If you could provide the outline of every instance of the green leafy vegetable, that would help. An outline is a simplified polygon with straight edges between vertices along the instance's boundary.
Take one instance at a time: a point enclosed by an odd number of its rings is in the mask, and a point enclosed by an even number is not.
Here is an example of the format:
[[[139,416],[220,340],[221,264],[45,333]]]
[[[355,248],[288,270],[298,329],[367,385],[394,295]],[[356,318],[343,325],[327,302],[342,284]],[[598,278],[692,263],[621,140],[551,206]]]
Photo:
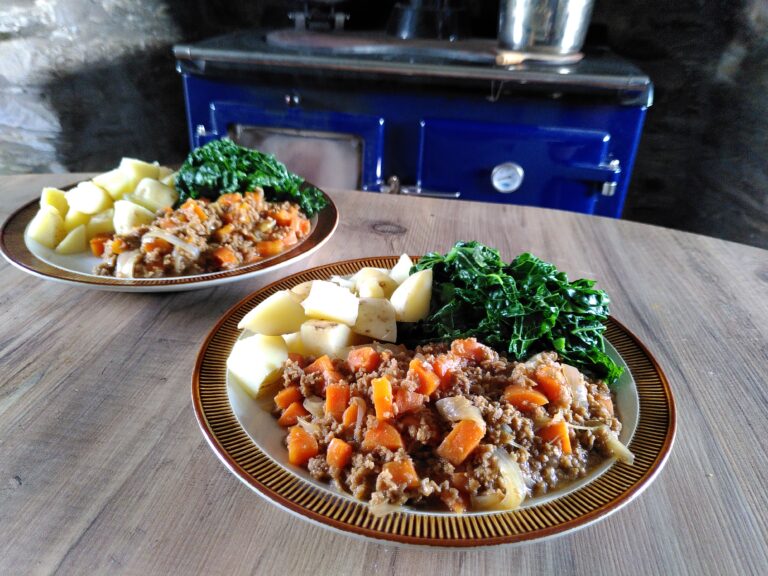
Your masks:
[[[215,200],[220,194],[251,191],[258,187],[264,188],[266,198],[271,201],[289,201],[297,203],[303,212],[310,217],[327,205],[327,200],[321,191],[313,186],[305,184],[301,177],[289,172],[286,167],[272,156],[258,151],[242,147],[227,139],[213,141],[191,152],[180,169],[175,182],[179,197],[179,203],[183,203],[186,199],[204,197]]]
[[[572,282],[554,266],[528,253],[521,254],[508,264],[502,260],[498,251],[476,242],[459,242],[445,255],[430,253],[420,260],[413,271],[431,268],[433,272],[433,288],[429,316],[419,323],[398,325],[403,341],[414,344],[437,340],[473,337],[520,360],[542,350],[555,350],[566,362],[603,378],[609,383],[614,383],[623,370],[605,353],[603,334],[609,311],[609,299],[606,293],[594,288],[595,281],[582,279]]]

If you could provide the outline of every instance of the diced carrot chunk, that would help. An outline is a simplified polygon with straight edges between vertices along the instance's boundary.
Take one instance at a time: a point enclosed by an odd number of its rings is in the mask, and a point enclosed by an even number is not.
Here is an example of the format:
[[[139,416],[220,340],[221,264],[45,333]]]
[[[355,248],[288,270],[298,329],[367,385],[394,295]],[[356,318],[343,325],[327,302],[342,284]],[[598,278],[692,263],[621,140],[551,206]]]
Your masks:
[[[365,405],[365,401],[361,402],[359,401],[351,401],[349,405],[344,412],[342,418],[342,423],[344,427],[348,427],[356,424],[358,415],[358,410],[363,410],[363,418],[366,410]]]
[[[377,421],[375,425],[366,431],[362,444],[363,450],[369,451],[381,446],[385,447],[391,450],[396,450],[403,447],[402,439],[396,428],[390,424],[384,421]]]
[[[409,488],[415,488],[419,486],[420,480],[411,460],[410,459],[402,461],[393,461],[385,463],[382,468],[382,474],[386,472],[390,475],[392,480],[395,484]],[[383,489],[384,487],[380,476],[377,480],[377,489]]]
[[[169,242],[163,239],[156,237],[152,237],[147,242],[143,242],[142,246],[145,252],[149,253],[156,250],[163,254],[166,254],[172,251],[173,245]]]
[[[417,391],[420,393],[428,396],[434,392],[440,386],[440,378],[432,369],[430,365],[417,358],[413,358],[409,364],[409,370],[414,372],[416,374],[419,384]]]
[[[303,466],[313,457],[317,455],[319,451],[318,443],[314,437],[299,426],[295,426],[290,429],[287,440],[289,462],[294,465]]]
[[[103,255],[105,248],[106,244],[112,236],[109,234],[97,234],[89,241],[90,247],[93,255],[99,257]]]
[[[338,438],[333,438],[329,443],[326,454],[326,461],[332,466],[341,469],[345,468],[351,459],[352,453],[352,446],[343,440]]]
[[[329,383],[325,389],[326,396],[325,411],[326,414],[331,414],[337,420],[341,420],[344,412],[349,402],[350,394],[350,390],[348,385],[344,383]]]
[[[433,369],[435,373],[440,378],[441,386],[444,387],[450,384],[454,372],[460,365],[460,360],[451,355],[447,354],[440,354],[435,359],[432,364]]]
[[[454,498],[449,492],[445,491],[440,493],[440,500],[446,505],[450,511],[458,514],[463,513],[468,509],[470,504],[469,497],[466,493],[459,491],[458,496]]]
[[[363,347],[351,350],[348,355],[347,361],[350,369],[353,373],[361,370],[364,372],[373,372],[380,366],[380,356],[378,352],[371,347]]]
[[[308,415],[309,413],[304,407],[302,401],[295,401],[286,408],[278,420],[278,424],[281,426],[292,426],[297,424],[297,418]]]
[[[219,228],[214,232],[214,236],[216,240],[220,242],[224,240],[229,234],[231,234],[234,229],[233,224],[227,223]]]
[[[284,247],[282,240],[269,240],[265,241],[255,242],[255,248],[258,253],[262,256],[271,256],[279,254],[283,251]]]
[[[302,401],[303,397],[301,392],[298,386],[289,386],[278,392],[274,398],[275,405],[280,409],[283,410],[287,409],[292,403]]]
[[[290,211],[286,210],[280,210],[276,212],[270,212],[269,214],[276,222],[280,226],[288,226],[292,224],[294,216]]]
[[[218,267],[231,266],[236,265],[238,262],[235,252],[230,248],[226,246],[220,246],[212,251],[212,256]]]
[[[377,420],[386,420],[394,417],[393,400],[393,395],[391,383],[387,377],[384,376],[380,378],[374,378],[371,382],[373,399]]]
[[[538,391],[521,385],[510,385],[504,390],[503,398],[519,410],[529,410],[538,406],[542,406],[547,404],[550,400],[545,395]]]
[[[121,238],[114,238],[111,243],[111,250],[113,254],[120,254],[128,250],[129,248],[128,244]]]
[[[220,195],[217,199],[217,203],[223,206],[228,206],[234,203],[238,203],[238,202],[242,201],[242,196],[238,193],[228,193]]]
[[[460,465],[478,445],[485,434],[485,429],[476,422],[472,420],[462,420],[456,424],[451,432],[445,437],[443,441],[437,449],[437,453],[455,466]]]
[[[248,198],[258,203],[262,201],[263,199],[263,191],[257,190],[253,191],[249,191],[245,192],[245,198]]]
[[[561,372],[553,366],[545,365],[539,365],[535,371],[533,377],[537,384],[537,389],[543,393],[552,403],[558,403],[562,399],[563,393],[563,388],[566,384],[565,379]]]
[[[304,356],[298,353],[296,353],[289,352],[288,357],[291,361],[296,362],[299,366],[303,368],[306,364],[306,360]]]
[[[395,405],[397,409],[398,416],[405,413],[418,411],[423,405],[426,398],[423,394],[405,389],[406,388],[399,388],[395,394]]]
[[[472,360],[476,362],[480,362],[489,358],[492,356],[490,349],[486,346],[480,343],[474,338],[470,338],[466,339],[458,339],[453,341],[451,345],[451,351],[454,355],[467,360]]]
[[[556,441],[560,443],[563,454],[571,454],[572,451],[569,434],[568,427],[564,420],[558,422],[552,423],[539,429],[537,433],[545,442],[551,442]]]
[[[319,357],[313,362],[308,366],[304,370],[305,373],[314,373],[316,372],[323,373],[327,371],[334,370],[334,366],[332,361],[327,354]]]
[[[299,218],[298,230],[302,236],[306,236],[310,231],[311,225],[310,221],[304,218]]]

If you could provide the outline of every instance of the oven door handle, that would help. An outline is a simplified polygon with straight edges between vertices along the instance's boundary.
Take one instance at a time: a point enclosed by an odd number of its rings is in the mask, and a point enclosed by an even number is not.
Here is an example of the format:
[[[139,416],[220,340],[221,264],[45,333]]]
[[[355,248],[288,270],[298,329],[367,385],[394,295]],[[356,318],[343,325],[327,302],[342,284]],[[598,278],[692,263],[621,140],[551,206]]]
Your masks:
[[[401,185],[400,180],[397,176],[393,175],[388,178],[387,183],[381,186],[381,193],[437,198],[448,199],[455,199],[461,196],[461,191],[449,192],[437,191],[424,189],[417,185],[409,186],[405,186]]]

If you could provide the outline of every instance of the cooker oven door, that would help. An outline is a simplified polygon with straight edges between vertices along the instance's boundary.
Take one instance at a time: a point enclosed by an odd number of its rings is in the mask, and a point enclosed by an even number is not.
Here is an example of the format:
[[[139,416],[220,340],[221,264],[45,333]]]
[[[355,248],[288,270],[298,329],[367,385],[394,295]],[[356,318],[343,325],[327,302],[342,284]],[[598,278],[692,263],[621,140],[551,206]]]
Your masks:
[[[384,119],[379,117],[318,111],[308,111],[297,107],[273,111],[247,104],[214,101],[211,105],[211,117],[214,127],[214,135],[198,136],[197,146],[211,139],[227,136],[239,144],[273,154],[292,171],[320,187],[352,189],[378,189],[382,181],[381,175],[384,137]]]
[[[610,160],[610,134],[601,131],[570,128],[545,128],[522,124],[489,123],[443,119],[424,119],[421,124],[418,187],[425,191],[458,193],[460,199],[533,205],[593,214],[600,193],[610,194],[619,180],[621,171],[618,162]]]

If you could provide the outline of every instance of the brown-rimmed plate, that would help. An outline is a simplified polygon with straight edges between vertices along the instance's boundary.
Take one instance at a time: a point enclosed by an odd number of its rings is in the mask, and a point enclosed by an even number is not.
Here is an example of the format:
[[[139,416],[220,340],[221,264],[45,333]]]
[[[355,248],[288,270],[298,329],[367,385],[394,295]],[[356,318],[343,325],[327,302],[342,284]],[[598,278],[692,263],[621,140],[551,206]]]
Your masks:
[[[255,277],[266,273],[270,273],[310,256],[331,238],[338,225],[338,211],[331,198],[324,194],[328,202],[327,206],[310,219],[311,226],[309,235],[293,247],[277,255],[249,265],[226,271],[175,277],[144,279],[130,279],[99,276],[90,272],[100,259],[89,254],[60,255],[28,238],[26,234],[27,227],[39,208],[39,199],[31,201],[10,215],[0,229],[0,253],[16,268],[40,278],[93,289],[132,292],[156,292],[200,289]],[[62,188],[66,190],[75,186],[73,185]]]
[[[261,403],[248,398],[227,374],[226,361],[234,343],[241,335],[236,326],[246,313],[271,294],[307,281],[351,274],[363,267],[391,268],[397,262],[397,257],[379,257],[346,261],[319,267],[289,276],[250,295],[228,311],[208,335],[198,355],[192,379],[192,398],[197,419],[206,438],[216,454],[232,473],[267,500],[305,519],[349,534],[402,544],[461,547],[519,543],[551,537],[581,528],[613,513],[642,492],[659,473],[671,450],[676,428],[674,401],[665,375],[643,344],[623,325],[611,318],[606,329],[607,353],[628,369],[617,384],[617,409],[624,425],[621,438],[636,456],[632,466],[610,460],[592,471],[582,480],[544,498],[527,500],[520,509],[506,512],[475,512],[462,514],[406,508],[383,517],[370,515],[366,504],[313,479],[304,471],[287,463],[287,455],[282,443],[284,432]]]

